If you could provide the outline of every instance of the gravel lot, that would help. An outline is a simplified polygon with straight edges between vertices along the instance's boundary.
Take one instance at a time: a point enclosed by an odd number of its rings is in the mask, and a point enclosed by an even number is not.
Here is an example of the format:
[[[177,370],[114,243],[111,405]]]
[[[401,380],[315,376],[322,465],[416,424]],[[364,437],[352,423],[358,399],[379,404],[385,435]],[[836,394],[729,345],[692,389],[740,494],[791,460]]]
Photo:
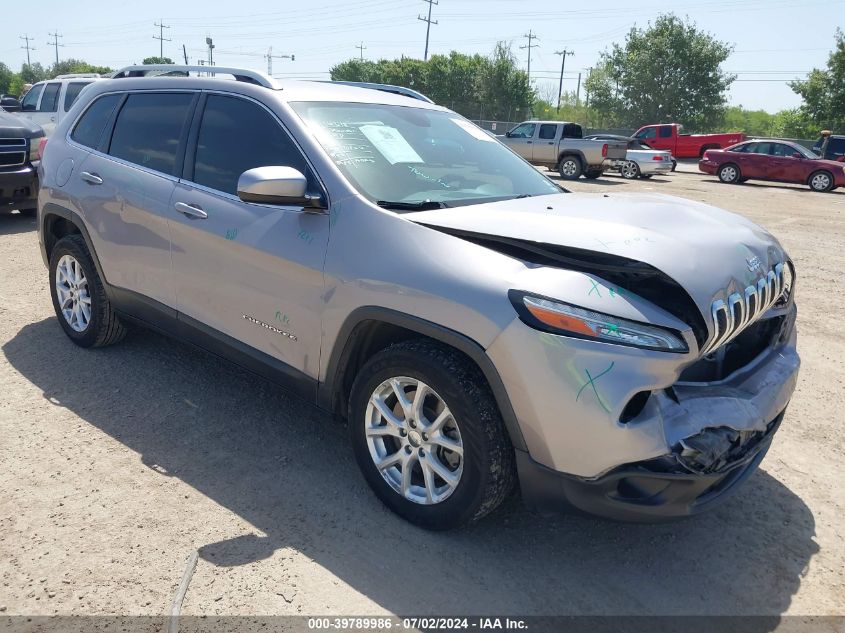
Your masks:
[[[199,550],[199,561],[184,602],[182,614],[788,614],[817,615],[845,614],[844,482],[845,341],[833,326],[845,313],[845,253],[845,193],[815,194],[806,188],[755,183],[728,187],[684,164],[676,174],[631,183],[614,176],[571,184],[575,191],[654,191],[701,200],[741,213],[776,233],[797,265],[802,372],[797,392],[769,456],[740,493],[714,513],[669,525],[625,525],[571,516],[540,516],[524,511],[517,500],[476,526],[452,533],[426,533],[391,515],[369,492],[353,461],[343,428],[317,409],[231,365],[154,334],[138,330],[119,346],[92,351],[78,349],[67,340],[56,322],[49,299],[47,275],[38,251],[34,220],[10,214],[0,220],[0,614],[167,614],[191,552]]]

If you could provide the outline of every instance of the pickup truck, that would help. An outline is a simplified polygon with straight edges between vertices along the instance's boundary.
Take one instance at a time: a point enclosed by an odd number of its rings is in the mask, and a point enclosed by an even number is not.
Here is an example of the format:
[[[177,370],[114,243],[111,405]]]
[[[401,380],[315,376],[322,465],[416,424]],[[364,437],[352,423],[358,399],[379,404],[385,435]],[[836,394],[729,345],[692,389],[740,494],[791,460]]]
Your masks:
[[[582,174],[589,179],[598,178],[614,161],[626,159],[627,144],[621,141],[589,140],[583,138],[583,131],[580,125],[574,123],[547,121],[527,121],[517,125],[503,136],[497,138],[530,163],[557,170],[562,178],[568,180],[577,180]]]
[[[641,127],[633,136],[654,150],[669,150],[675,158],[701,158],[706,150],[724,148],[746,140],[746,135],[739,132],[716,134],[683,134],[681,124],[669,124],[649,125]]]
[[[38,183],[37,169],[44,132],[41,127],[15,114],[8,113],[0,109],[0,215],[16,209],[23,215],[34,215],[37,207]]]

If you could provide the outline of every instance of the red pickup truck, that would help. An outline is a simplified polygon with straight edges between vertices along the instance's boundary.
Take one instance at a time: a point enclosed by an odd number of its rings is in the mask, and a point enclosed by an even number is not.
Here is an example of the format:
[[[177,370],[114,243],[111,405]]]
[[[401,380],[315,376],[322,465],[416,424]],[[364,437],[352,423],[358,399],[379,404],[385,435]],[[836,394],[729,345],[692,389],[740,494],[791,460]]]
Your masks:
[[[654,150],[669,150],[675,158],[701,157],[707,149],[721,149],[746,140],[746,135],[739,132],[716,134],[685,134],[681,133],[682,126],[678,124],[643,125],[633,136]]]

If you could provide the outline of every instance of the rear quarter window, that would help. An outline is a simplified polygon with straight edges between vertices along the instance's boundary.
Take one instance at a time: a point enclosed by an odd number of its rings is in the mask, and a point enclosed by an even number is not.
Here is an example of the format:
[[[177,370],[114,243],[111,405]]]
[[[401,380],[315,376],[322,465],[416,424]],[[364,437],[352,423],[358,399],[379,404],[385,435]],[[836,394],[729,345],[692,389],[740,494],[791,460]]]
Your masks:
[[[68,112],[79,95],[81,91],[90,82],[72,82],[67,85],[63,102],[63,108],[64,112]]]
[[[84,113],[76,124],[71,135],[72,140],[91,148],[97,148],[106,126],[115,108],[123,96],[119,94],[109,94],[96,99]]]

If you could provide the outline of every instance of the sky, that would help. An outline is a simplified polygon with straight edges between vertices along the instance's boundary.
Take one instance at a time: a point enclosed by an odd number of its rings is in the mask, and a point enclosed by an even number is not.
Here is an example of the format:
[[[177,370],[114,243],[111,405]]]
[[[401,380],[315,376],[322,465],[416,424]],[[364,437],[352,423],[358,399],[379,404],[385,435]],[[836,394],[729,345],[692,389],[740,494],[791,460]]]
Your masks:
[[[295,55],[295,60],[277,57],[272,60],[273,75],[281,78],[328,79],[332,65],[363,53],[365,59],[423,57],[426,29],[427,0],[253,0],[239,3],[227,0],[39,0],[36,19],[31,1],[0,0],[0,60],[17,71],[26,60],[23,36],[30,37],[31,61],[48,65],[56,61],[52,33],[59,33],[59,59],[74,58],[115,68],[140,62],[145,57],[159,54],[160,41],[153,38],[163,32],[164,55],[182,62],[184,44],[190,63],[207,58],[206,36],[213,38],[215,64],[268,70],[266,55]],[[489,54],[498,40],[510,41],[522,67],[527,68],[526,34],[533,32],[540,47],[532,48],[531,77],[541,96],[556,95],[561,58],[555,51],[567,50],[564,90],[575,91],[578,80],[614,42],[622,42],[632,26],[644,27],[660,13],[671,12],[691,18],[698,26],[735,47],[722,69],[738,75],[728,95],[730,104],[773,112],[801,104],[786,82],[804,76],[815,67],[824,68],[845,6],[845,0],[785,0],[631,1],[570,2],[563,0],[441,0],[433,6],[429,54],[458,52]]]

